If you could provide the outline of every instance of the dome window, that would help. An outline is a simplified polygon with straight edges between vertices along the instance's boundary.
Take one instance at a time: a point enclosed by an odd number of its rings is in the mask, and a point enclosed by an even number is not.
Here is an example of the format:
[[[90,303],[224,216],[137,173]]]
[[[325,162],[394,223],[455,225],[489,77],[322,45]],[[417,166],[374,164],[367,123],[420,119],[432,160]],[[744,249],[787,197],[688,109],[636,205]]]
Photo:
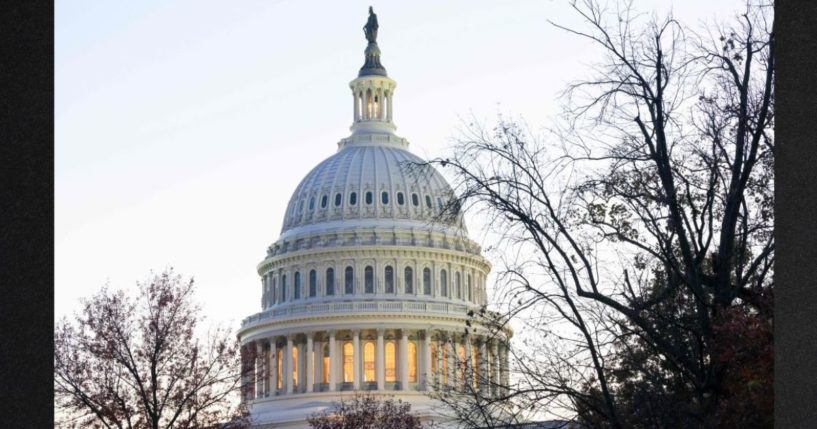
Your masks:
[[[326,295],[329,296],[335,295],[335,277],[333,268],[328,268],[326,271]]]
[[[344,293],[348,295],[354,293],[354,272],[352,267],[348,266],[345,270]]]
[[[384,205],[389,203],[389,196],[388,192],[384,191],[381,194],[381,201]]]
[[[299,203],[298,208],[298,212],[303,212],[304,202],[304,200],[301,200]]]
[[[342,195],[341,193],[337,193],[335,197],[335,201],[334,204],[337,208],[338,207],[341,205],[342,201]]]
[[[371,205],[373,202],[373,193],[371,192],[366,192],[365,197],[365,201],[367,205]]]
[[[315,202],[315,198],[313,197],[311,197],[309,203],[309,209],[310,211],[314,210]]]
[[[402,192],[398,192],[397,195],[397,200],[398,204],[402,206],[403,205],[405,204],[404,195]]]
[[[425,268],[423,271],[423,294],[427,295],[431,295],[432,291],[431,282],[431,272],[429,268]]]
[[[374,294],[374,281],[373,268],[370,266],[366,266],[364,273],[364,292],[367,294]]]
[[[317,274],[315,270],[314,269],[309,272],[309,297],[315,297],[317,293]]]
[[[442,271],[441,269],[440,283],[441,295],[445,297],[449,296],[448,295],[447,278],[447,271],[443,269]]]
[[[425,198],[427,208],[432,208],[432,200],[430,196],[428,195],[426,195]]]
[[[419,206],[419,198],[417,194],[415,193],[413,194],[412,195],[412,203],[415,207]]]
[[[349,202],[351,206],[355,206],[357,202],[357,196],[356,192],[352,192],[350,195],[350,199]]]
[[[385,293],[394,293],[394,271],[392,266],[386,266],[384,275],[385,283]]]
[[[405,294],[414,294],[413,287],[413,271],[411,267],[406,267],[404,273],[404,284],[405,282],[404,291]]]
[[[300,299],[301,279],[300,272],[296,272],[294,275],[294,289],[293,287],[294,299],[296,300]]]
[[[328,203],[328,197],[327,195],[323,195],[321,201],[321,208],[326,208],[326,207]]]

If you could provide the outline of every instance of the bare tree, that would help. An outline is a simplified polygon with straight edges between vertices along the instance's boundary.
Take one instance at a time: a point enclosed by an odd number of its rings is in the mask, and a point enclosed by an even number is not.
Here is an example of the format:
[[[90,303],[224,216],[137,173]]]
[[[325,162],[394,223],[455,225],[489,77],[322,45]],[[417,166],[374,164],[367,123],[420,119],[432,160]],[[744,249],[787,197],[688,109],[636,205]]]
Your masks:
[[[463,209],[484,213],[491,229],[498,234],[496,250],[504,258],[496,295],[503,298],[501,324],[514,317],[523,322],[522,344],[515,351],[513,382],[505,397],[519,409],[578,416],[589,425],[611,427],[675,427],[662,413],[670,408],[685,427],[713,427],[723,421],[724,403],[739,394],[727,380],[737,363],[723,359],[723,352],[744,330],[724,327],[737,323],[770,325],[773,282],[774,41],[771,4],[748,4],[745,11],[727,26],[714,26],[699,34],[671,18],[645,20],[626,2],[609,11],[592,0],[572,4],[588,27],[581,30],[554,25],[599,47],[604,54],[592,78],[568,86],[564,120],[547,139],[532,133],[520,122],[501,118],[492,129],[476,122],[466,125],[451,157],[430,161],[452,176],[457,197],[446,206],[450,216]],[[750,346],[768,352],[772,336],[768,334]],[[642,403],[634,403],[635,396],[653,394],[657,402]]]
[[[392,398],[382,398],[367,394],[356,393],[349,401],[342,398],[339,402],[323,411],[310,416],[307,420],[311,427],[317,429],[345,429],[349,428],[364,429],[420,429],[424,427],[432,427],[427,424],[423,424],[420,418],[411,412],[411,405],[400,400],[396,401]]]
[[[138,294],[134,297],[122,291],[109,291],[107,287],[83,303],[83,310],[71,320],[65,318],[58,323],[55,332],[55,393],[60,427],[126,428],[130,429],[248,427],[249,419],[237,401],[241,378],[238,343],[232,331],[214,327],[203,340],[196,335],[196,328],[201,320],[200,309],[193,301],[194,280],[184,281],[170,269],[153,277],[147,282],[138,284]]]

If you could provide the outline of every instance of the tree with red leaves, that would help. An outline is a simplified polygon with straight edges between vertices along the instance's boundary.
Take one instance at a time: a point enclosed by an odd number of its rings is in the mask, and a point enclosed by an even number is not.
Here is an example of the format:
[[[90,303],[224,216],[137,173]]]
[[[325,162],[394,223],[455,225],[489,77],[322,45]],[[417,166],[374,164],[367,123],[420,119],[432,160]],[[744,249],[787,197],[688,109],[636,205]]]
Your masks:
[[[91,298],[83,301],[83,308],[73,319],[63,318],[55,328],[55,401],[57,408],[56,427],[69,428],[79,427],[145,429],[183,428],[188,429],[220,427],[238,428],[249,427],[247,414],[237,402],[241,376],[237,339],[231,331],[220,327],[211,329],[203,339],[195,330],[202,319],[199,306],[193,301],[194,283],[192,279],[185,281],[169,269],[139,285],[137,294],[128,294],[123,290],[111,291],[105,287]]]

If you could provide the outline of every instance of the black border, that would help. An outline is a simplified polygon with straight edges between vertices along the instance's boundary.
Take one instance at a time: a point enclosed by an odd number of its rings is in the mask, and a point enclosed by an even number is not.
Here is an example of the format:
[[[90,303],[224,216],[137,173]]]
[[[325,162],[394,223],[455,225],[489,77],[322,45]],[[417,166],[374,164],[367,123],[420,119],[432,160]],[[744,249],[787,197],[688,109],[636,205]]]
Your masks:
[[[18,428],[53,427],[53,358],[54,204],[54,7],[50,0],[26,0],[5,4],[0,13],[0,145],[0,286],[0,407],[4,410],[0,426]]]

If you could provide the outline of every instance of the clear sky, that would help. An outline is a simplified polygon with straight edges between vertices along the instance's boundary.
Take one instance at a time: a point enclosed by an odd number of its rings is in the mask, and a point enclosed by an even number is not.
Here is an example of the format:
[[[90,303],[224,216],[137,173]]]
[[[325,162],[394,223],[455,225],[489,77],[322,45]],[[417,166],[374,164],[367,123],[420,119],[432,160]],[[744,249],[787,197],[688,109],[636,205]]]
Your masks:
[[[260,309],[260,281],[254,268],[279,234],[286,204],[301,178],[320,161],[334,153],[339,139],[348,135],[352,119],[352,99],[348,85],[362,65],[365,42],[362,30],[370,3],[378,15],[382,63],[398,84],[393,105],[397,133],[411,142],[410,150],[426,158],[444,154],[462,118],[493,119],[498,111],[523,116],[533,128],[544,127],[559,108],[558,92],[570,81],[586,76],[601,52],[585,40],[550,26],[547,19],[570,26],[581,25],[566,1],[296,1],[249,0],[234,2],[202,0],[162,1],[58,0],[55,5],[56,21],[55,69],[56,231],[55,313],[58,318],[77,310],[80,297],[91,295],[107,281],[114,287],[131,287],[150,272],[169,266],[198,280],[200,302],[211,321],[237,322]],[[676,18],[690,25],[729,17],[743,6],[741,0],[636,0],[636,7],[644,12],[672,10]],[[470,221],[472,236],[480,228]]]

